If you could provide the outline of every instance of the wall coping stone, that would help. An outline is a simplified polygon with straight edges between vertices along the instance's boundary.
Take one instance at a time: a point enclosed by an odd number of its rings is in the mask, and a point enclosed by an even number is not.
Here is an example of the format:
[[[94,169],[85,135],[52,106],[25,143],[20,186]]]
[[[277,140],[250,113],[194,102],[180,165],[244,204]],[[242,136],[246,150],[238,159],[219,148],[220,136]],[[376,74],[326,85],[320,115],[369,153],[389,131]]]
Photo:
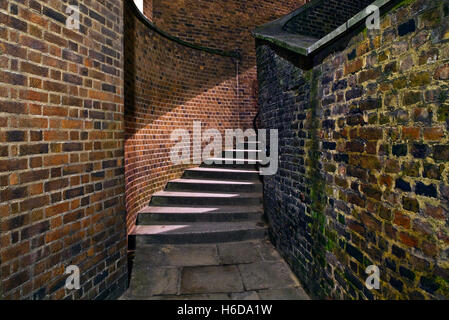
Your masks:
[[[307,10],[311,9],[319,4],[321,4],[322,0],[316,0],[308,3],[287,15],[281,18],[258,27],[252,32],[253,36],[257,39],[265,40],[285,49],[298,53],[304,56],[309,56],[311,55],[342,36],[343,34],[357,26],[370,15],[366,13],[366,9],[361,11],[339,27],[320,39],[306,35],[288,32],[284,30],[284,26],[293,18]],[[393,4],[399,0],[376,0],[371,4],[377,6],[381,9],[385,7],[388,4]]]

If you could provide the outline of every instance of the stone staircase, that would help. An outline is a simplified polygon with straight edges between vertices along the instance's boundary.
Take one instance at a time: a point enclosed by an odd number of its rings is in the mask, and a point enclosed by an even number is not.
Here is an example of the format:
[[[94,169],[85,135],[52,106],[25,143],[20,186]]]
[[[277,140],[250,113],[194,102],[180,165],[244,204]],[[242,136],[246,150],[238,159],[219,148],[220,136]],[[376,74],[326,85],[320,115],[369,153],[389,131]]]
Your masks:
[[[258,142],[245,142],[243,150],[232,150],[232,159],[229,152],[223,151],[222,158],[211,160],[221,160],[221,164],[207,164],[203,163],[200,167],[186,170],[181,178],[169,182],[164,190],[153,195],[150,204],[139,213],[136,227],[134,233],[136,245],[155,244],[191,244],[231,242],[261,239],[265,238],[267,234],[267,227],[263,219],[262,192],[262,186],[257,165],[256,155],[259,151]]]

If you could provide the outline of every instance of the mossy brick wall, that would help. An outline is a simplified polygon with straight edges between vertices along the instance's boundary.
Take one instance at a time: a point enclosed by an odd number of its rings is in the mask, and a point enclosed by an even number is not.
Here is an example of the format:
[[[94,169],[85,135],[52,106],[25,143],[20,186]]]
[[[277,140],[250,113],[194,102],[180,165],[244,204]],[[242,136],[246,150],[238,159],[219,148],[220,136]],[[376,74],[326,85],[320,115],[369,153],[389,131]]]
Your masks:
[[[280,162],[278,175],[264,178],[266,211],[270,221],[271,237],[311,294],[320,298],[391,299],[449,299],[449,184],[448,105],[449,79],[449,5],[447,1],[407,1],[383,16],[380,31],[360,31],[344,44],[344,48],[315,61],[315,66],[310,71],[303,67],[304,58],[261,42],[257,48],[260,88],[259,103],[264,127],[280,129]],[[367,290],[365,286],[365,267],[373,264],[380,267],[381,283],[379,290]]]
[[[126,285],[126,233],[124,199],[123,140],[123,91],[122,0],[98,1],[78,1],[81,12],[81,27],[79,31],[66,29],[66,1],[40,1],[34,0],[12,1],[0,0],[0,142],[0,241],[1,285],[0,296],[5,299],[78,299],[110,297]],[[81,273],[81,290],[65,290],[65,268],[69,265],[78,265]]]
[[[186,41],[205,46],[225,50],[237,50],[242,54],[242,59],[239,63],[239,104],[241,121],[243,128],[252,128],[254,118],[257,112],[257,90],[255,48],[254,40],[251,35],[255,27],[276,19],[303,5],[307,1],[301,0],[283,0],[279,1],[263,0],[249,0],[245,1],[237,0],[224,1],[194,0],[151,0],[153,4],[153,22],[162,29]]]
[[[188,47],[166,38],[149,28],[139,20],[129,8],[125,10],[125,95],[125,126],[126,130],[125,157],[127,228],[131,232],[139,211],[149,204],[152,194],[163,189],[168,181],[180,177],[185,169],[200,164],[180,165],[173,164],[170,158],[170,150],[177,142],[171,141],[170,136],[175,129],[189,130],[192,138],[194,121],[201,121],[203,131],[212,128],[220,130],[224,136],[224,130],[240,128],[239,113],[239,101],[236,90],[236,63],[234,58],[209,53]]]

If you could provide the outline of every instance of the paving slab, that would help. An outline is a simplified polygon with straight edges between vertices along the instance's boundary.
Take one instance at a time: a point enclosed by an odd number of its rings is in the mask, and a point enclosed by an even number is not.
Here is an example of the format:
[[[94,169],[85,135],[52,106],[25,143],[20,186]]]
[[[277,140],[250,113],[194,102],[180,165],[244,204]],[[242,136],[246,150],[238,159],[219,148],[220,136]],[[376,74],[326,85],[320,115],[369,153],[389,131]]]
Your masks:
[[[246,291],[248,292],[235,293],[231,294],[231,299],[234,300],[260,300],[260,298],[259,294],[255,291]]]
[[[235,243],[228,243],[218,244],[218,251],[221,263],[225,265],[238,264],[254,263],[262,260],[258,250],[256,242],[237,242]]]
[[[286,263],[276,251],[269,241],[262,240],[251,240],[234,243],[191,245],[154,245],[138,246],[134,262],[129,290],[119,299],[124,300],[138,299],[143,300],[305,300],[309,298]]]
[[[219,265],[220,263],[217,251],[217,248],[215,244],[209,245],[147,245],[139,247],[138,253],[136,256],[136,263],[144,263],[151,266],[196,266]]]
[[[155,296],[148,299],[149,300],[221,300],[231,300],[230,294],[221,293],[218,293],[214,294],[208,294],[186,295],[179,295],[173,296],[175,295],[163,296]]]
[[[225,293],[240,292],[244,291],[238,268],[235,266],[210,266],[206,267],[191,267],[183,268],[181,275],[181,294],[192,294],[215,293]]]
[[[136,267],[133,271],[130,288],[130,297],[149,297],[157,295],[162,295],[177,294],[180,270],[178,268],[168,267]]]
[[[265,261],[267,262],[258,262],[250,264],[245,264],[239,265],[239,268],[244,284],[246,290],[275,289],[300,286],[299,285],[298,281],[284,261],[277,261],[271,262]]]
[[[282,260],[282,258],[278,252],[271,243],[267,240],[262,240],[264,241],[259,241],[257,246],[260,253],[263,259],[263,260],[270,261],[277,261]]]
[[[292,288],[274,289],[264,290],[258,291],[258,296],[259,294],[261,300],[310,300],[309,296],[307,294],[301,287],[296,287],[298,288]]]

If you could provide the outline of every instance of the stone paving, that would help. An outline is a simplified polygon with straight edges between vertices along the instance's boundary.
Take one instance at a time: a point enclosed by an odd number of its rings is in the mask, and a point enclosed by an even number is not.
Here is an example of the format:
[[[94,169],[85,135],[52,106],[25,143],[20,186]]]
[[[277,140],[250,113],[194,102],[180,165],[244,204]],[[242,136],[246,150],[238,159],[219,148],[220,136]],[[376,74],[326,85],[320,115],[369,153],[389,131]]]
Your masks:
[[[211,244],[171,245],[150,245],[140,246],[136,253],[134,261],[129,290],[119,299],[126,300],[170,299],[183,300],[308,300],[309,298],[288,266],[268,240],[255,240],[242,242]]]

